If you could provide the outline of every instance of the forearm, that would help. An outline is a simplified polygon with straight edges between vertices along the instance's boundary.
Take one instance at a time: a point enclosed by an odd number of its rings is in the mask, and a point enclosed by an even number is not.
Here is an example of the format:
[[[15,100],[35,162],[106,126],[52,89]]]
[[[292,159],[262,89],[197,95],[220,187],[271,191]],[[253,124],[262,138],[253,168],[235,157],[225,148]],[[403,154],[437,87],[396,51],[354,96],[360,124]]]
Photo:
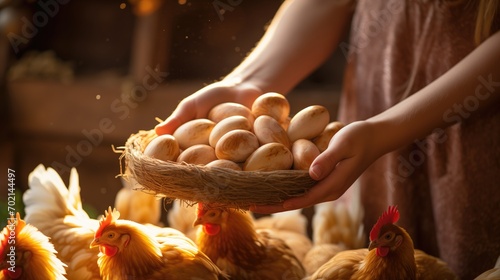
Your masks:
[[[391,151],[427,135],[437,128],[445,127],[469,117],[477,111],[489,106],[499,106],[500,96],[500,44],[500,32],[497,32],[447,72],[418,92],[382,113],[366,120],[373,124],[377,133],[376,142],[380,151],[384,153]]]
[[[263,92],[275,91],[285,94],[329,57],[346,31],[352,12],[352,1],[341,0],[337,1],[307,0],[287,0],[280,8],[265,34],[256,47],[244,61],[228,75],[223,79],[232,83],[247,82],[259,87]]]

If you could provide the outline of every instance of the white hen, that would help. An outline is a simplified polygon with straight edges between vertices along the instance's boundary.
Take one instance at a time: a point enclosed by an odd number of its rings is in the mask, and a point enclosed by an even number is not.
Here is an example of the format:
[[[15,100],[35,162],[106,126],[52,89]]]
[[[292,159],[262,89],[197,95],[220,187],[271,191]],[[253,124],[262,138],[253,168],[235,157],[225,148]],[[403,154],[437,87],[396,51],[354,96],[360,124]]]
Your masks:
[[[98,220],[91,219],[83,209],[80,197],[80,190],[78,174],[76,169],[72,168],[69,183],[68,189],[55,170],[51,168],[46,168],[39,164],[29,176],[29,189],[24,193],[23,198],[26,213],[25,220],[36,227],[44,234],[49,237],[55,248],[59,252],[58,256],[67,266],[66,270],[68,279],[77,280],[101,279],[97,263],[99,253],[97,248],[89,248],[90,244],[93,239],[95,231],[99,226]]]

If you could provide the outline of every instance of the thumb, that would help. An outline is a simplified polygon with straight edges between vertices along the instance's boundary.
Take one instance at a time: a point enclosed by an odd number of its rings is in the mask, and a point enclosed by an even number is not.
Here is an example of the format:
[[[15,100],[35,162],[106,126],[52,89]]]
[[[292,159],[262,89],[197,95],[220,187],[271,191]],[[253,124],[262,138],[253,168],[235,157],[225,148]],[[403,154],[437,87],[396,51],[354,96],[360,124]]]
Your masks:
[[[177,128],[188,121],[196,118],[195,110],[184,109],[184,106],[179,105],[174,111],[167,119],[160,123],[155,126],[155,131],[157,135],[169,134],[173,134]]]
[[[164,121],[160,123],[155,126],[155,131],[157,135],[169,134],[173,134],[178,127],[183,123],[179,118],[174,116],[171,116]]]
[[[336,166],[343,158],[340,152],[336,147],[331,141],[328,148],[322,153],[318,155],[312,163],[309,169],[309,174],[312,179],[319,181],[323,179],[329,175],[333,170]]]

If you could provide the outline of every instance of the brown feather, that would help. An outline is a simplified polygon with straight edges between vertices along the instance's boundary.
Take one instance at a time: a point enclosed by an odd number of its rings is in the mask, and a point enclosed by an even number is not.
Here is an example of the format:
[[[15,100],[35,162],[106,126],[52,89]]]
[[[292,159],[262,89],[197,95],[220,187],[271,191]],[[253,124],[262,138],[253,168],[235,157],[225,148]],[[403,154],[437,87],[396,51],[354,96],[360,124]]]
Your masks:
[[[7,242],[2,253],[1,259],[6,261],[11,259],[6,255],[10,252],[10,247],[13,246],[15,254],[15,266],[8,263],[6,269],[13,267],[13,269],[21,269],[22,273],[19,279],[50,279],[61,280],[66,279],[64,264],[57,258],[55,249],[52,243],[50,243],[49,238],[43,234],[35,227],[24,222],[17,213],[16,220],[12,217],[8,220],[10,224],[3,229],[2,234],[9,235],[11,230],[15,231],[15,238],[10,240],[15,242],[10,244]],[[1,271],[0,271],[0,279],[11,279]],[[4,265],[2,264],[2,270]]]
[[[228,209],[220,210],[221,215],[220,223],[221,229],[219,233],[215,235],[209,235],[204,232],[202,228],[198,229],[197,243],[200,249],[204,252],[224,271],[229,274],[232,279],[286,279],[289,277],[295,279],[300,279],[305,276],[305,270],[290,248],[286,245],[284,241],[273,236],[272,231],[264,230],[255,231],[252,218],[247,212],[236,210]]]
[[[106,233],[112,231],[122,236],[126,235],[130,237],[130,241],[113,256],[108,256],[102,253],[99,254],[99,259],[98,263],[103,279],[107,279],[112,280],[117,279],[165,279],[166,275],[171,279],[211,279],[218,279],[224,275],[211,261],[205,254],[198,250],[192,241],[176,230],[170,235],[155,237],[148,234],[148,228],[144,226],[131,221],[123,220],[117,220],[116,222],[105,227],[102,231],[103,236],[99,238],[99,242],[105,243]]]
[[[418,250],[414,250],[413,242],[407,231],[391,222],[398,219],[390,215],[384,214],[372,231],[371,238],[370,250],[363,249],[344,251],[340,252],[317,270],[309,279],[312,280],[319,279],[323,280],[336,279],[371,279],[375,280],[390,279],[457,279],[444,262],[423,252]],[[378,252],[379,248],[383,248],[380,254]]]

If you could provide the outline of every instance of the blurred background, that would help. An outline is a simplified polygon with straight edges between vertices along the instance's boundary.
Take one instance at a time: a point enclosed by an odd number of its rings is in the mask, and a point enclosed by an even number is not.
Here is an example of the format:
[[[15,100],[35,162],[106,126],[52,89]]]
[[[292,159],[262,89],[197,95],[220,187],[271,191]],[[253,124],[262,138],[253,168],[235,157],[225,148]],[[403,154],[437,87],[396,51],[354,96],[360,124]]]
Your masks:
[[[95,216],[114,203],[115,195],[121,187],[119,154],[113,152],[113,147],[123,146],[128,137],[139,130],[153,128],[158,118],[165,119],[181,99],[208,84],[221,78],[239,64],[259,40],[282,1],[216,0],[197,1],[183,0],[43,0],[36,1],[0,0],[0,112],[1,116],[0,159],[1,172],[0,211],[3,225],[6,216],[7,178],[8,167],[16,172],[16,208],[23,214],[22,193],[27,187],[28,175],[39,164],[55,168],[67,184],[70,169],[75,166],[80,176],[81,193],[84,206],[91,216]],[[306,79],[288,96],[292,114],[309,105],[321,104],[329,109],[333,121],[336,117],[344,58],[341,53],[335,53],[329,60]]]

